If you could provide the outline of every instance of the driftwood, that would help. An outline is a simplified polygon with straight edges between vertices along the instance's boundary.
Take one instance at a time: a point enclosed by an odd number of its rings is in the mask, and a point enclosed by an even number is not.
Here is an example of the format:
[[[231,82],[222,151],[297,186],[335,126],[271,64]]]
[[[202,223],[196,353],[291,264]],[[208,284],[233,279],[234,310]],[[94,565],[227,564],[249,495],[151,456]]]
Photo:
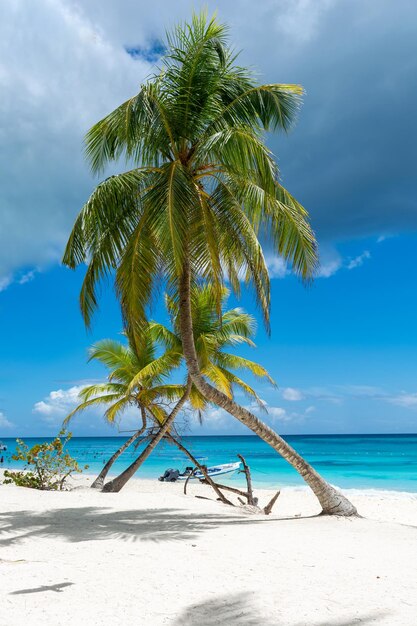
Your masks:
[[[265,515],[269,515],[271,512],[274,505],[280,494],[280,491],[278,491],[273,497],[268,504],[264,507],[263,511]]]
[[[187,478],[184,484],[184,494],[186,495],[189,480],[194,476],[196,471],[200,470],[205,479],[200,479],[201,483],[210,485],[217,495],[219,500],[224,503],[232,506],[236,506],[225,497],[221,490],[229,491],[237,495],[237,498],[241,505],[245,506],[249,505],[254,507],[254,511],[262,512],[266,515],[270,514],[275,503],[280,495],[280,491],[277,492],[266,506],[262,510],[258,506],[258,499],[253,494],[252,481],[249,467],[246,462],[243,456],[239,454],[237,455],[243,465],[243,470],[239,470],[245,474],[247,486],[247,492],[230,486],[217,483],[209,476],[204,465],[201,465],[188,449],[184,446],[171,434],[167,433],[164,437],[172,443],[186,455],[194,465],[194,468]],[[196,495],[195,498],[204,499],[210,499],[203,496]],[[241,498],[246,498],[246,502]]]
[[[234,493],[247,498],[248,496],[247,492],[245,492],[236,488],[225,485],[219,483],[215,483],[218,488],[221,489]],[[200,479],[200,482],[204,484],[210,484],[205,480],[207,479]]]
[[[247,492],[246,497],[249,505],[257,505],[257,498],[254,498],[253,494],[251,476],[249,467],[246,462],[242,455],[238,454],[237,456],[241,461],[244,467],[243,472],[245,474],[247,485]]]

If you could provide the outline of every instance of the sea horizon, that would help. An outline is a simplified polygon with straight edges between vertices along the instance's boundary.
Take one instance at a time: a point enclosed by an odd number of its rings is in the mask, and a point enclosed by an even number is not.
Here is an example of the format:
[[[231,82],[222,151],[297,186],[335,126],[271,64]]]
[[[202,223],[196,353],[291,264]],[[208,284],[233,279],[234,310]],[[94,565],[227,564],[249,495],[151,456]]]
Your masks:
[[[361,433],[339,434],[282,435],[285,439],[331,483],[343,489],[376,489],[380,490],[417,493],[417,433]],[[255,435],[186,435],[182,437],[182,443],[209,466],[238,460],[236,454],[242,454],[250,466],[255,488],[265,488],[290,486],[295,487],[305,484],[295,470],[269,446]],[[68,452],[77,460],[81,467],[88,465],[87,474],[98,474],[105,463],[127,437],[122,435],[105,435],[101,436],[74,436],[67,445]],[[167,468],[182,469],[191,462],[177,449],[165,442],[157,447],[154,453],[144,464],[136,474],[136,478],[157,479]],[[114,476],[124,470],[139,453],[132,445],[114,464],[109,475]],[[11,460],[17,437],[2,437],[2,441],[9,448],[3,453],[4,459],[3,468],[22,468],[22,463]],[[233,484],[243,484],[243,475],[236,473],[224,479]],[[53,437],[22,437],[29,446]]]

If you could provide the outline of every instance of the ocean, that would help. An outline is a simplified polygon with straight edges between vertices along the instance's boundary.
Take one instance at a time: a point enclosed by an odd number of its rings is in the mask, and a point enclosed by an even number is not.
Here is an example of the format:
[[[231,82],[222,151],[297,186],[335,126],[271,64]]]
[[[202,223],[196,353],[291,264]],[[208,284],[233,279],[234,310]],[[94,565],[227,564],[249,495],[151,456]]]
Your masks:
[[[317,469],[327,481],[342,488],[367,489],[376,489],[417,492],[417,435],[301,435],[285,436],[286,440]],[[305,484],[297,473],[271,448],[255,436],[190,436],[182,438],[183,443],[196,457],[203,458],[206,466],[236,461],[238,452],[244,456],[251,469],[254,486],[261,487],[301,486]],[[125,439],[121,437],[75,437],[68,443],[68,451],[82,466],[89,465],[87,473],[97,474],[105,462]],[[162,443],[138,471],[137,477],[155,479],[168,468],[184,469],[190,462],[178,449],[167,443]],[[125,452],[112,467],[111,475],[118,474],[130,464],[139,452],[132,447]],[[15,446],[15,438],[2,438],[8,448],[6,452],[0,453],[4,458],[3,468],[17,468],[23,465],[11,459]],[[243,476],[235,472],[226,482],[237,485],[242,484]],[[30,446],[45,439],[25,438],[25,442]]]

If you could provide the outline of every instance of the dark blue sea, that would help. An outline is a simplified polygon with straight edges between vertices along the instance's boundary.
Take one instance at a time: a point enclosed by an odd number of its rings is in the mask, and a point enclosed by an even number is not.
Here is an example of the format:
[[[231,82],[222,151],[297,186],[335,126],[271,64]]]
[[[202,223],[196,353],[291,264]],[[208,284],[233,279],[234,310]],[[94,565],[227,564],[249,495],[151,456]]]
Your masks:
[[[342,488],[395,490],[417,492],[417,435],[303,435],[285,436],[286,440],[310,462],[329,482]],[[191,436],[183,438],[183,442],[196,457],[203,458],[206,466],[235,461],[238,453],[242,454],[250,465],[254,482],[259,487],[299,486],[304,484],[296,472],[271,448],[255,436]],[[98,473],[105,462],[124,440],[122,437],[75,437],[68,443],[68,451],[82,466],[89,465],[88,474]],[[137,477],[156,479],[167,467],[182,469],[190,463],[177,449],[166,443],[162,443],[138,471]],[[128,466],[140,451],[132,448],[125,452],[113,466],[112,474],[118,473]],[[4,459],[3,468],[18,467],[18,463],[11,459],[15,446],[15,439],[2,439],[9,449],[3,453]],[[229,477],[229,482],[241,483],[243,476],[236,474]],[[43,439],[25,438],[29,446]]]

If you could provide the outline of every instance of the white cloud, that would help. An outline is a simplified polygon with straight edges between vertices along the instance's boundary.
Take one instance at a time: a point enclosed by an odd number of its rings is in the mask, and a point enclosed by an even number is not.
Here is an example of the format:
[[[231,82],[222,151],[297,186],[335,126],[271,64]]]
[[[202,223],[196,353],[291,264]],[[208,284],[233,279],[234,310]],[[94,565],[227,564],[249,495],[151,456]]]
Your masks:
[[[351,270],[363,265],[366,260],[371,258],[371,253],[367,250],[353,258],[348,257],[344,258],[334,249],[326,248],[324,252],[320,254],[320,264],[316,274],[316,278],[330,278],[342,269]],[[286,263],[281,257],[266,253],[265,258],[269,272],[270,278],[284,278],[291,273]]]
[[[300,401],[304,399],[304,396],[300,389],[289,387],[282,389],[282,396],[285,400],[292,401]]]
[[[34,269],[25,273],[18,279],[18,283],[19,285],[23,285],[33,280],[36,274],[36,270]]]
[[[224,424],[227,419],[228,419],[229,415],[227,412],[220,408],[215,407],[217,408],[211,408],[207,411],[206,415],[208,420],[212,423],[213,423],[217,426]]]
[[[282,257],[270,255],[267,254],[265,257],[267,267],[271,278],[283,278],[289,274],[290,272],[288,268],[286,263]]]
[[[268,423],[270,421],[273,423],[277,421],[285,422],[300,418],[300,415],[294,412],[289,413],[285,408],[277,406],[272,406],[268,404],[265,400],[261,400],[263,408],[253,401],[251,404],[244,407],[256,415],[262,420]]]
[[[0,411],[0,428],[3,428],[8,429],[13,427],[14,425],[11,421],[7,419],[3,412]]]
[[[291,417],[284,408],[280,407],[270,406],[267,407],[268,415],[272,417],[272,421],[290,421]]]
[[[73,386],[67,389],[60,389],[52,391],[42,400],[34,404],[32,412],[39,415],[43,421],[51,426],[57,427],[60,426],[63,420],[80,402],[79,393],[87,384],[102,382],[97,380],[83,380],[81,384]],[[119,432],[134,430],[137,426],[140,420],[140,415],[136,406],[128,406],[124,412],[119,417],[120,419],[114,424]],[[74,417],[74,425],[86,424],[93,429],[97,427],[103,419],[105,409],[102,405],[90,409],[86,412]]]
[[[335,259],[320,263],[320,265],[317,274],[317,278],[328,278],[332,276],[340,270],[343,266],[342,260],[339,258],[335,258]]]
[[[417,408],[417,393],[410,393],[402,392],[402,393],[387,398],[387,401],[392,404],[402,407],[409,408]]]
[[[24,272],[17,272],[0,276],[0,292],[5,290],[12,284],[14,283],[19,285],[23,285],[33,280],[36,274],[39,270],[37,268]]]
[[[3,275],[5,276],[0,276],[0,292],[5,290],[11,284],[13,280],[12,276],[8,275]]]
[[[347,263],[346,267],[349,271],[350,270],[354,269],[363,265],[364,261],[371,258],[371,255],[369,251],[365,250],[363,253],[352,259]]]
[[[195,9],[207,4],[210,12],[219,7],[219,17],[232,25],[232,44],[243,49],[242,63],[256,66],[265,81],[302,82],[307,89],[306,104],[301,113],[299,127],[289,140],[271,138],[271,147],[282,159],[282,169],[286,184],[297,197],[305,198],[318,234],[327,239],[342,238],[404,227],[415,226],[415,208],[406,192],[397,198],[396,175],[407,176],[414,161],[406,151],[398,149],[403,135],[394,119],[399,91],[406,89],[404,98],[405,114],[415,108],[413,97],[415,61],[410,52],[414,43],[412,2],[395,3],[365,2],[342,3],[331,0],[267,0],[257,4],[249,0],[225,1],[195,0]],[[0,188],[0,291],[13,281],[20,268],[44,267],[60,260],[73,220],[94,185],[82,157],[82,137],[89,126],[134,93],[151,68],[143,59],[133,60],[125,51],[125,46],[143,46],[163,36],[166,28],[190,15],[190,3],[183,0],[177,2],[133,0],[114,2],[72,0],[0,1],[0,101],[1,139],[0,170],[3,179]],[[343,263],[336,258],[324,259],[318,275],[326,279],[347,265],[354,266],[360,256]],[[365,90],[364,107],[345,107],[347,99],[360,88]],[[269,259],[271,276],[282,277],[288,272],[282,260]],[[325,92],[317,87],[317,77],[324,68],[329,81]],[[391,120],[389,137],[380,133],[381,119]],[[388,51],[384,43],[387,36],[399,43]],[[401,129],[405,128],[409,115],[404,114]],[[393,197],[400,208],[392,209]]]
[[[288,411],[287,409],[280,407],[267,407],[268,413],[271,417],[273,422],[279,421],[280,422],[303,421],[306,417],[315,411],[315,406],[308,406],[305,410],[295,411]]]
[[[62,420],[80,402],[79,393],[83,388],[82,384],[79,386],[74,386],[66,390],[62,389],[51,391],[45,399],[35,403],[32,412],[41,415],[43,420],[50,423],[55,423]]]
[[[320,264],[317,274],[317,278],[328,278],[334,275],[342,269],[351,270],[362,266],[366,260],[371,258],[371,253],[367,250],[353,258],[350,257],[344,258],[334,249],[326,248],[321,255]]]

